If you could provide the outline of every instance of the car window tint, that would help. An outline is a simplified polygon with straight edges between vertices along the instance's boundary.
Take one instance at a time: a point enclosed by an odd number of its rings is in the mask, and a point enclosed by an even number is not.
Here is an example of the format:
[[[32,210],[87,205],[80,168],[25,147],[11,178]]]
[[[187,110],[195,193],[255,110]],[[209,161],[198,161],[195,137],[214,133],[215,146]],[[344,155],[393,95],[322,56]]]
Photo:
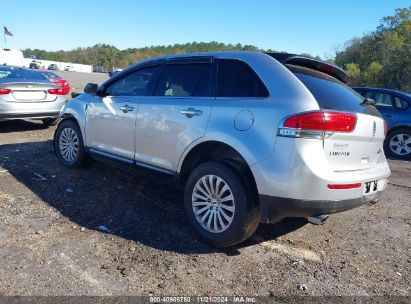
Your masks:
[[[390,108],[394,107],[391,96],[390,94],[376,92],[374,95],[375,96],[371,99],[374,99],[377,107],[383,107],[385,108],[392,107]]]
[[[107,87],[106,91],[106,95],[111,96],[143,96],[147,95],[151,83],[159,69],[159,66],[153,66],[136,71],[129,74],[119,79]]]
[[[395,102],[395,106],[400,109],[406,109],[408,107],[408,103],[406,101],[402,99],[397,96],[394,97]]]
[[[369,99],[374,99],[375,97],[375,92],[368,91],[364,94],[362,94],[363,96]]]
[[[225,59],[220,59],[218,66],[218,78],[217,82],[218,90],[217,96],[222,97],[267,97],[269,94],[267,89],[261,80],[248,64],[239,60]]]
[[[0,68],[0,78],[4,78],[25,79],[29,79],[44,80],[47,79],[40,74],[40,73],[26,69],[22,68]]]
[[[158,83],[155,93],[156,96],[172,96],[176,97],[195,96],[210,96],[210,72],[211,64],[205,64],[197,63],[195,64],[171,64],[167,65]]]
[[[288,65],[288,67],[307,88],[313,95],[321,109],[332,110],[351,111],[349,112],[369,114],[374,116],[378,116],[380,115],[373,106],[365,105],[363,103],[364,97],[340,81],[333,77],[318,71],[306,68]]]
[[[47,78],[61,79],[61,77],[56,74],[52,72],[40,72],[41,74]]]

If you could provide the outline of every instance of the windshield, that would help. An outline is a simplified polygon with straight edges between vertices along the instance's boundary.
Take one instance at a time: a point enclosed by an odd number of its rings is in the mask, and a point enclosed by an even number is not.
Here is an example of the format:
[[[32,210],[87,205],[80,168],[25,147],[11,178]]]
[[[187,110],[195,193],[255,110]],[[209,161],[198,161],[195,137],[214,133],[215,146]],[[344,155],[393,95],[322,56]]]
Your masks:
[[[0,67],[0,79],[8,78],[21,79],[32,79],[43,80],[45,79],[42,75],[37,72],[21,68],[12,68]]]
[[[40,74],[41,74],[47,78],[61,79],[61,77],[56,74],[52,72],[44,71],[45,72],[40,72]]]

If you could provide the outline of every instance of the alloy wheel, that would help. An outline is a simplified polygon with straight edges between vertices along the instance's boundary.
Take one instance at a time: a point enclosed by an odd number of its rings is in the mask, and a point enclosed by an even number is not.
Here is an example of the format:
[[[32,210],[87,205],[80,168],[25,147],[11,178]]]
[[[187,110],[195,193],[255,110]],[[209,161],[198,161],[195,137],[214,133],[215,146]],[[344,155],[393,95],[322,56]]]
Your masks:
[[[71,162],[75,160],[78,154],[79,150],[79,141],[77,136],[74,130],[70,128],[66,128],[61,131],[59,139],[59,147],[60,153],[63,159],[68,162]]]
[[[234,219],[235,207],[235,200],[232,191],[227,183],[221,178],[215,175],[206,175],[199,179],[193,188],[192,199],[192,207],[196,219],[203,229],[213,233],[220,233],[226,230],[230,225]]]
[[[411,154],[411,136],[407,134],[402,133],[398,134],[397,134],[390,139],[389,146],[390,148],[393,153],[399,156],[403,156]]]

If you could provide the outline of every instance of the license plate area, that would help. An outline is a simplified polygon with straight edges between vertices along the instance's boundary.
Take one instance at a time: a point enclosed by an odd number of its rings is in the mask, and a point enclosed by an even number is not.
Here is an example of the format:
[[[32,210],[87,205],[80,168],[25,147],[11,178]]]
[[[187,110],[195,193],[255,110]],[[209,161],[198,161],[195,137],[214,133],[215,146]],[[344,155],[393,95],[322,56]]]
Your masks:
[[[366,182],[364,183],[364,187],[363,192],[365,195],[372,194],[378,191],[379,187],[379,182],[378,180],[376,181],[372,181]]]
[[[23,101],[28,102],[33,101],[44,100],[46,96],[46,93],[43,91],[14,91],[13,94],[14,98],[18,101]]]

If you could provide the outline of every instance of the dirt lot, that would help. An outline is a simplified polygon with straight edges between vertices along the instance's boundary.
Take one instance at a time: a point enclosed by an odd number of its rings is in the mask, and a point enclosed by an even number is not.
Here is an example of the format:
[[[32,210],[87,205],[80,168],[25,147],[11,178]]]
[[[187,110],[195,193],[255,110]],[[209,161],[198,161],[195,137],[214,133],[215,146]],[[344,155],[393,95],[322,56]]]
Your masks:
[[[0,295],[264,295],[288,296],[309,295],[410,295],[411,265],[411,162],[391,161],[392,177],[387,190],[378,204],[370,207],[363,207],[333,216],[322,226],[314,226],[301,219],[289,219],[275,225],[262,225],[250,241],[231,249],[217,250],[201,243],[188,224],[183,213],[182,193],[170,187],[95,163],[89,169],[69,170],[58,164],[51,145],[54,128],[44,128],[41,123],[16,121],[0,123]]]

